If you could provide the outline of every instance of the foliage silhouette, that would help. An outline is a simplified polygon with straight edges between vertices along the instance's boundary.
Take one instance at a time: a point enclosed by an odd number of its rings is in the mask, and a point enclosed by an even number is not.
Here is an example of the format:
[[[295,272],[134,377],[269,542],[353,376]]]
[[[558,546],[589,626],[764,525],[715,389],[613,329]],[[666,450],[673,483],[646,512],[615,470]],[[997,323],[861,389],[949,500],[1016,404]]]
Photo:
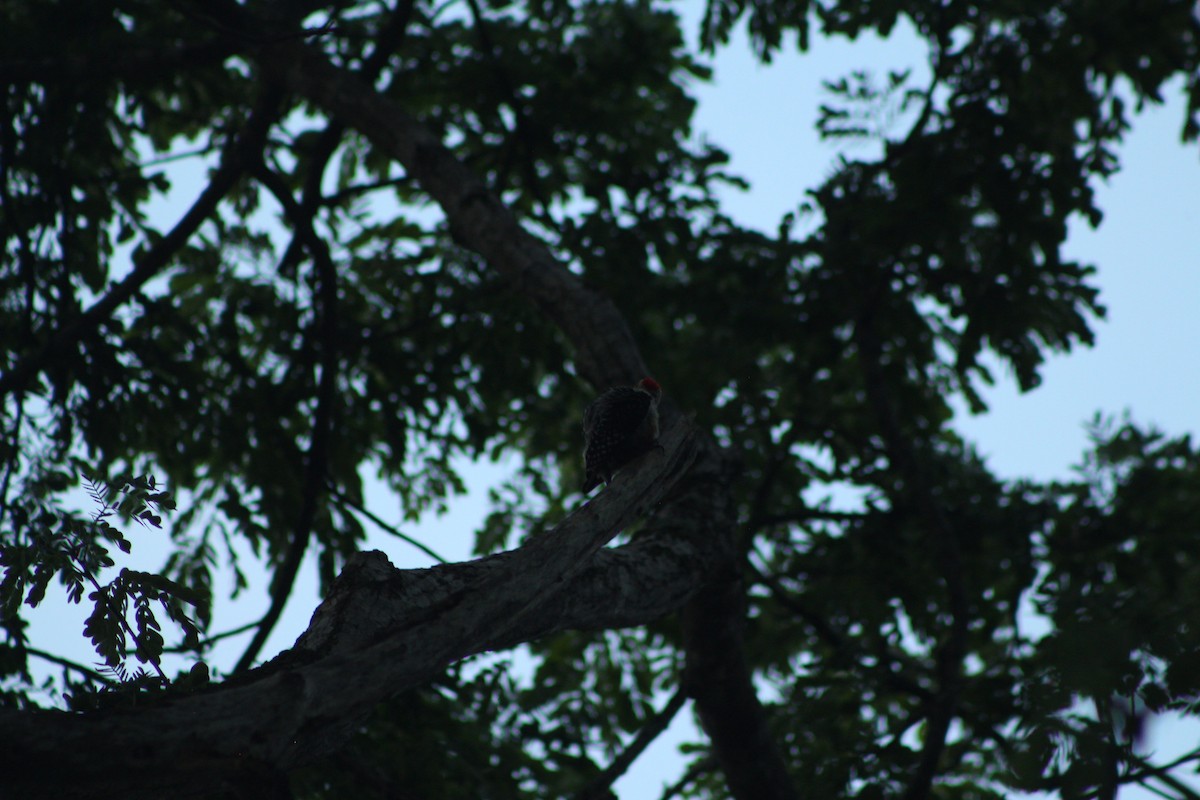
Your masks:
[[[1185,141],[1195,142],[1200,104],[1197,27],[1189,2],[708,1],[693,52],[670,5],[634,0],[511,3],[93,2],[58,0],[0,8],[5,115],[0,137],[0,533],[3,615],[0,785],[20,796],[598,797],[676,713],[694,714],[702,732],[671,795],[690,797],[999,797],[1014,789],[1108,799],[1131,783],[1177,798],[1196,796],[1179,777],[1200,755],[1158,764],[1138,744],[1152,714],[1197,715],[1200,456],[1190,440],[1099,417],[1074,482],[1003,481],[953,430],[951,397],[979,411],[996,362],[1032,389],[1047,355],[1090,344],[1102,309],[1091,267],[1062,257],[1068,221],[1101,222],[1091,183],[1118,170],[1119,145],[1137,108],[1183,86]],[[826,138],[871,141],[875,156],[841,157],[772,232],[745,228],[721,210],[720,191],[744,185],[719,147],[692,136],[693,85],[741,24],[764,61],[790,41],[889,33],[901,23],[928,47],[928,73],[830,75],[817,126]],[[270,600],[239,660],[123,706],[66,714],[35,709],[23,602],[40,598],[57,575],[77,603],[90,584],[96,609],[85,630],[113,675],[146,684],[126,655],[157,668],[165,651],[201,654],[221,633],[209,606],[215,571]],[[475,542],[480,560],[405,571],[363,548],[365,520],[428,519],[465,492],[465,462],[515,456]],[[665,386],[663,445],[581,507],[578,414],[597,391],[651,374]],[[158,527],[167,498],[149,479],[122,479],[124,506],[92,484],[102,512],[88,523],[67,512],[83,457],[114,475],[159,475],[182,502],[168,525],[174,552],[158,573],[126,570],[102,585],[111,545],[129,549],[110,512]],[[294,648],[262,652],[309,554],[316,558],[326,598]],[[76,697],[106,686],[105,676],[77,665],[62,680]],[[268,569],[270,586],[251,586],[242,544]],[[389,512],[365,491],[369,470],[391,491]],[[529,678],[507,657],[477,656],[524,646]],[[181,631],[170,643],[152,613],[156,602]],[[201,187],[183,185],[179,163],[206,169]],[[165,200],[192,191],[191,204],[171,218]]]

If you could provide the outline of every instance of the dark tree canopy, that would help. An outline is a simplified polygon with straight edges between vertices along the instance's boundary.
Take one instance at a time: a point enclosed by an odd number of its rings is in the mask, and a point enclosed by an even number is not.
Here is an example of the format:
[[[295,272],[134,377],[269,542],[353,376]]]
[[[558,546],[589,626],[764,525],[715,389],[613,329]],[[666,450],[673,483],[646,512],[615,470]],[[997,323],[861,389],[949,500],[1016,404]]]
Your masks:
[[[1048,354],[1089,345],[1102,310],[1091,267],[1062,257],[1069,219],[1101,222],[1090,185],[1119,169],[1119,146],[1138,107],[1185,87],[1184,147],[1200,133],[1200,32],[1189,0],[824,0],[708,0],[693,53],[673,4],[646,0],[295,2],[291,0],[46,0],[0,4],[0,242],[0,677],[0,794],[27,797],[598,798],[677,713],[694,714],[702,731],[674,797],[986,798],[1032,789],[1067,798],[1113,798],[1122,786],[1141,783],[1170,798],[1197,797],[1177,776],[1200,762],[1200,747],[1167,764],[1138,747],[1144,723],[1159,713],[1200,714],[1200,453],[1190,440],[1124,423],[1098,423],[1077,480],[1044,484],[998,478],[951,426],[954,397],[978,411],[997,360],[1031,389]],[[886,35],[903,20],[928,47],[928,77],[832,75],[818,125],[823,135],[874,141],[877,155],[839,158],[773,230],[750,230],[721,211],[720,190],[741,184],[720,147],[691,134],[692,88],[741,24],[761,60],[817,37]],[[427,517],[462,493],[461,462],[505,455],[519,464],[475,538],[479,560],[401,571],[364,543],[364,475],[377,470],[392,493],[387,519]],[[596,392],[649,374],[665,386],[662,445],[584,505],[580,497],[580,411]],[[69,710],[38,709],[30,664],[51,657],[27,631],[27,608],[60,591],[91,610],[86,631],[105,670],[62,663]],[[269,565],[271,605],[236,665],[203,661],[225,624],[212,616],[213,588],[243,582],[231,552],[245,543]],[[296,646],[279,654],[263,651],[304,558],[316,554],[327,596]],[[130,525],[162,526],[174,550],[158,572],[122,570]],[[528,684],[481,654],[525,644],[537,672]],[[175,676],[161,667],[164,649],[183,648],[197,667]],[[206,173],[199,186],[170,182],[189,161]],[[817,501],[838,489],[856,502]]]

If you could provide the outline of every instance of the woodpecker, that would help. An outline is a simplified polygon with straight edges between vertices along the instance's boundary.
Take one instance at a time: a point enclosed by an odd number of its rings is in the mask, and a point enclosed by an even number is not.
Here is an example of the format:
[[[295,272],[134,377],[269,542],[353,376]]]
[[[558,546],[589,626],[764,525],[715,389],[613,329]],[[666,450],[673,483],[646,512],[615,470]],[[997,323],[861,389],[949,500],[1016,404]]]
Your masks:
[[[647,376],[632,387],[616,387],[605,392],[589,404],[584,413],[583,424],[585,443],[584,459],[586,475],[582,490],[585,495],[601,482],[609,483],[618,469],[649,450],[655,445],[659,432],[658,405],[662,395],[662,387],[655,381]]]

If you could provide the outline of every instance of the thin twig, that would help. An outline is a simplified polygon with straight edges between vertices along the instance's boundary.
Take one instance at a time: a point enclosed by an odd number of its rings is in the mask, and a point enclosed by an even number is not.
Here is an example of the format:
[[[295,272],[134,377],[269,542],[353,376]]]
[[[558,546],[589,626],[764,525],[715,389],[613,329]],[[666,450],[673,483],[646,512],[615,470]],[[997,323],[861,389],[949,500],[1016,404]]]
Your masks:
[[[701,775],[711,771],[717,764],[715,756],[710,755],[690,765],[678,782],[665,788],[660,800],[667,800],[682,795],[683,791]]]
[[[660,712],[641,728],[629,745],[599,774],[592,780],[578,796],[578,800],[602,800],[610,795],[609,790],[613,783],[621,777],[644,751],[669,725],[688,699],[684,690],[680,687]]]
[[[57,655],[33,648],[24,648],[26,653],[41,659],[61,666],[80,673],[96,681],[103,683],[108,686],[116,686],[116,682],[99,672],[90,668]]]
[[[1127,773],[1121,780],[1125,783],[1135,783],[1150,791],[1161,794],[1161,790],[1154,789],[1145,782],[1152,779],[1161,781],[1190,800],[1194,800],[1200,796],[1196,791],[1169,774],[1170,771],[1189,762],[1200,760],[1200,748],[1196,748],[1163,765],[1157,766],[1151,764],[1145,759],[1134,755],[1131,759],[1142,767],[1138,771]],[[1088,798],[1095,798],[1098,794],[1093,794]]]
[[[402,540],[425,553],[440,563],[449,563],[447,560],[419,541],[405,534],[370,511],[354,501],[334,486],[330,485],[327,488],[335,500],[367,518],[371,522],[386,532]]]
[[[337,295],[336,272],[326,242],[316,234],[311,222],[318,206],[314,201],[297,204],[278,175],[262,164],[256,172],[258,178],[279,200],[296,232],[295,241],[301,242],[316,266],[318,277],[316,339],[320,362],[317,390],[317,404],[313,421],[311,441],[304,459],[300,508],[283,558],[273,575],[270,587],[270,604],[250,642],[235,666],[233,673],[244,672],[253,664],[281,615],[292,590],[310,540],[319,508],[322,487],[327,484],[328,446],[332,430],[332,419],[339,357],[337,351]],[[336,123],[327,129],[322,148],[311,174],[322,173],[342,133]]]
[[[239,635],[260,625],[262,621],[261,619],[250,622],[238,627],[206,638],[199,641],[196,647],[189,647],[182,645],[168,648],[164,648],[163,653],[189,653],[206,648],[224,639]]]
[[[754,521],[760,527],[782,524],[800,524],[813,521],[850,522],[864,520],[869,515],[863,512],[838,511],[815,509],[804,509],[789,513],[764,514],[756,517]]]
[[[749,560],[747,566],[760,582],[770,589],[772,598],[798,617],[811,628],[818,637],[835,650],[840,650],[849,646],[851,640],[842,632],[835,629],[829,622],[813,612],[795,599],[776,577],[759,569]],[[895,652],[886,651],[880,654],[875,667],[867,667],[859,662],[859,666],[866,675],[876,674],[880,680],[880,685],[901,691],[927,703],[934,699],[931,692],[903,674],[892,671],[891,665],[902,662]]]

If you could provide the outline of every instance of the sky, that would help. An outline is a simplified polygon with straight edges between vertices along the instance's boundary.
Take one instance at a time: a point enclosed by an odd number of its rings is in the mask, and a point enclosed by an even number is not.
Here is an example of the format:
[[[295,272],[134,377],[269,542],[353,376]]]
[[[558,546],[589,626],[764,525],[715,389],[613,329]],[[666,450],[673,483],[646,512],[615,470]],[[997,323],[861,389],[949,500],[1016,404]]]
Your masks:
[[[1025,395],[1018,392],[1010,374],[999,368],[997,385],[982,391],[991,411],[975,418],[962,411],[954,423],[1002,477],[1066,478],[1088,444],[1084,424],[1096,411],[1115,415],[1131,409],[1135,422],[1155,424],[1169,433],[1200,432],[1200,348],[1200,268],[1200,148],[1179,144],[1183,113],[1180,84],[1174,87],[1175,102],[1143,112],[1120,152],[1122,171],[1095,187],[1106,219],[1095,232],[1080,222],[1072,227],[1065,255],[1095,265],[1108,318],[1094,326],[1098,341],[1092,348],[1049,358],[1040,387]],[[858,43],[831,42],[815,37],[807,55],[787,45],[768,68],[757,63],[741,35],[716,57],[714,82],[692,86],[700,102],[693,129],[730,152],[732,171],[750,180],[750,191],[727,193],[724,207],[737,220],[770,231],[828,174],[839,151],[818,139],[813,125],[823,96],[821,82],[863,66],[879,72],[914,67],[920,75],[924,52],[913,36],[901,28],[887,42],[863,37]],[[473,532],[486,512],[485,491],[508,473],[505,465],[481,464],[465,473],[473,491],[445,516],[406,530],[451,560],[469,559]],[[697,735],[686,711],[615,787],[623,798],[659,797],[662,785],[675,781],[683,764],[676,751],[678,743]],[[82,636],[82,611],[52,596],[32,614],[37,645],[86,663],[96,661]],[[306,626],[317,601],[315,561],[310,557],[302,569],[301,583],[263,653],[266,658],[287,647]],[[222,631],[257,618],[266,606],[265,580],[237,601],[219,600],[213,614]],[[383,549],[398,567],[429,567],[431,559],[397,540],[377,532],[365,547]],[[164,536],[133,529],[134,552],[156,566],[166,555]],[[1200,737],[1164,727],[1153,744],[1163,754]],[[231,665],[248,639],[241,637],[216,650],[215,662]],[[694,33],[699,3],[686,5],[685,25]],[[382,499],[374,509],[385,519],[395,518]],[[186,198],[199,190],[186,182],[178,187]]]

